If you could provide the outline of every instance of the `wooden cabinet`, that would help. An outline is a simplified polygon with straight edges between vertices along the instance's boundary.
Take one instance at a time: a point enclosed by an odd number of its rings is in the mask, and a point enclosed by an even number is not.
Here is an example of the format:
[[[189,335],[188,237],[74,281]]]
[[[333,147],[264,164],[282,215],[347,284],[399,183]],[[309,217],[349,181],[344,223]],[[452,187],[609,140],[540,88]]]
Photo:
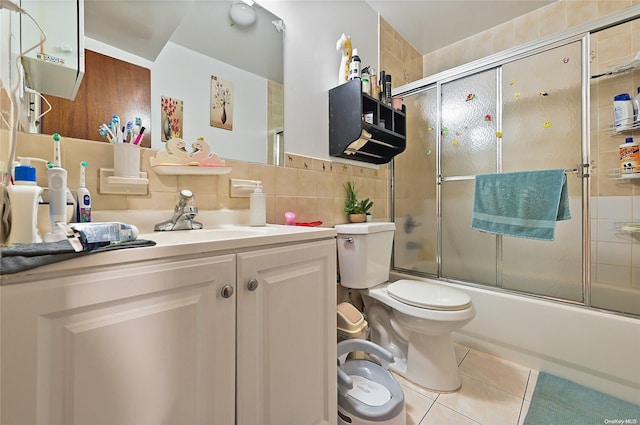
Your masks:
[[[45,276],[26,283],[1,286],[0,424],[15,424],[243,424],[336,424],[335,281],[335,239],[327,239],[222,255],[198,254],[198,258],[175,259],[160,263],[105,267],[87,274],[59,273],[50,279]]]
[[[330,155],[349,159],[378,164],[388,163],[392,158],[405,150],[406,146],[406,116],[404,112],[393,108],[366,94],[362,93],[360,80],[356,79],[331,89],[329,93],[329,135]],[[364,117],[366,113],[372,116],[371,122],[367,122]]]

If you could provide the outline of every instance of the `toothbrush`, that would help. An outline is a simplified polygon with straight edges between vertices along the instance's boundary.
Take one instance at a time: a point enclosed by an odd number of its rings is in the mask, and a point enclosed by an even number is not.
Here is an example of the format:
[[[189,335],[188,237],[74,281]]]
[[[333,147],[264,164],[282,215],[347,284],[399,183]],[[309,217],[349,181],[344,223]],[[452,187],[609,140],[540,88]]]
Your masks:
[[[102,124],[99,128],[99,132],[101,136],[106,138],[112,143],[114,143],[115,136],[113,133],[106,124]]]
[[[51,228],[50,232],[45,237],[45,241],[51,242],[63,239],[66,237],[57,227],[56,222],[66,223],[66,202],[67,180],[67,171],[61,166],[60,135],[56,132],[53,136],[54,146],[53,162],[48,171],[49,199],[49,212]]]
[[[134,145],[139,145],[140,142],[143,136],[144,130],[145,132],[145,127],[141,127],[140,130],[140,131],[136,138],[134,142]]]
[[[126,125],[125,142],[129,143],[132,141],[133,135],[133,123],[132,121],[128,121]]]
[[[142,124],[141,117],[135,117],[135,122],[136,134],[139,134],[142,127]]]
[[[88,166],[88,162],[84,161],[80,163],[80,179],[79,186],[77,190],[77,199],[76,222],[82,223],[87,222],[91,222],[91,196],[89,191],[86,186],[86,181],[85,177],[86,173],[86,167]]]
[[[112,126],[112,130],[114,133],[116,137],[116,142],[119,142],[118,143],[122,142],[121,136],[120,123],[120,119],[118,115],[114,114],[113,113],[111,122]]]

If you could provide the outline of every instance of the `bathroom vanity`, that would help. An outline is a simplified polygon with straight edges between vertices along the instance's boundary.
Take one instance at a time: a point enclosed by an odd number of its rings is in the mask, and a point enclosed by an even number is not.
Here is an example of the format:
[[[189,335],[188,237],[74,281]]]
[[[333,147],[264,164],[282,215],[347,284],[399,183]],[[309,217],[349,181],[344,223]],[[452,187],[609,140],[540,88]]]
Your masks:
[[[139,238],[156,240],[158,245],[90,255],[3,277],[1,292],[1,422],[27,424],[145,424],[334,424],[336,420],[336,317],[335,310],[336,272],[335,229],[270,226],[262,228],[240,227],[143,234]]]

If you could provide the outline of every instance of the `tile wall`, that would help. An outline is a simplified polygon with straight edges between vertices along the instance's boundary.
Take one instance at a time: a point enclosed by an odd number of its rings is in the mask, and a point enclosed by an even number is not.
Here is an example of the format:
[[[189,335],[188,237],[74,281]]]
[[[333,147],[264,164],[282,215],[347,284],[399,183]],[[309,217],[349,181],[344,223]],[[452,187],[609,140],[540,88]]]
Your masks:
[[[227,160],[227,165],[232,167],[231,173],[219,176],[177,176],[155,175],[149,164],[149,158],[155,155],[156,151],[142,147],[141,170],[149,174],[149,191],[147,195],[100,195],[98,188],[98,168],[113,168],[112,144],[67,138],[61,141],[63,165],[68,171],[68,187],[73,190],[78,187],[80,162],[89,161],[86,184],[92,194],[92,208],[99,210],[173,210],[176,201],[178,188],[189,188],[195,193],[197,207],[205,210],[228,209],[249,209],[249,198],[230,198],[229,193],[229,182],[230,178],[262,180],[267,199],[267,222],[277,224],[284,224],[284,213],[289,210],[297,213],[297,221],[306,222],[321,220],[328,227],[347,221],[343,208],[345,196],[343,184],[352,179],[360,190],[361,197],[369,197],[375,202],[371,213],[379,220],[388,218],[388,166],[382,166],[378,169],[342,164],[289,154],[285,154],[285,166],[281,167],[231,160]],[[17,155],[51,159],[53,143],[50,136],[20,133]],[[38,164],[38,185],[47,186],[45,167]]]

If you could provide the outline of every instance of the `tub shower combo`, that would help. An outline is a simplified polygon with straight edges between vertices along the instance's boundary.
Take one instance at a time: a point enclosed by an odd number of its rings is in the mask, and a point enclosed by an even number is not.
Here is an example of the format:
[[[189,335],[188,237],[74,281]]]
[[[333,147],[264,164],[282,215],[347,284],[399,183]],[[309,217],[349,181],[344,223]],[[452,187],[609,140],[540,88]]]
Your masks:
[[[392,210],[397,227],[392,268],[397,272],[496,289],[511,293],[544,298],[633,316],[640,315],[640,234],[629,230],[640,217],[640,202],[633,195],[640,189],[640,182],[623,181],[607,172],[607,164],[617,167],[617,147],[630,134],[612,134],[611,86],[627,87],[631,93],[640,82],[632,79],[633,70],[607,73],[599,78],[594,77],[604,66],[597,63],[597,40],[607,38],[607,33],[632,25],[630,17],[619,18],[615,30],[610,19],[584,29],[528,44],[424,79],[397,89],[407,103],[407,151],[393,160]],[[538,170],[565,169],[571,219],[557,222],[554,241],[524,239],[479,232],[471,228],[475,175]]]

